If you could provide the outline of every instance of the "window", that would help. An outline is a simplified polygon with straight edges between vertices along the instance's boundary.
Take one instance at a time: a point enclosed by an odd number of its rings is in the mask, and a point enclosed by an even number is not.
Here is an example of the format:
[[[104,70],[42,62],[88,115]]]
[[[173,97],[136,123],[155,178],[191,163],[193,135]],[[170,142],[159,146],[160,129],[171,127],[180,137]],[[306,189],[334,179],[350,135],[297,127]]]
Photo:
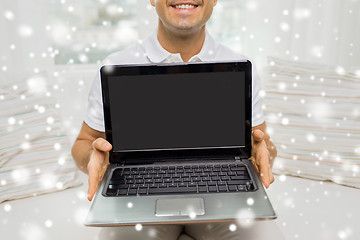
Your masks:
[[[55,51],[55,64],[74,64],[97,63],[103,59],[112,52],[121,50],[139,39],[138,30],[137,1],[131,0],[74,0],[66,2],[65,0],[48,0],[49,4],[49,12],[50,24],[46,26]]]

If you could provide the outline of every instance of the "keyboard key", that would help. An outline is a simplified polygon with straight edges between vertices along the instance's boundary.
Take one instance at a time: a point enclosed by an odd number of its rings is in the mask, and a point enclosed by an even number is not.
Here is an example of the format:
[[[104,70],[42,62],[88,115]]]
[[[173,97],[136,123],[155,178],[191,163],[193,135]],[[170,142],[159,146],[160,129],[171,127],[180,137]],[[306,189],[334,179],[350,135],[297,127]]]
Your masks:
[[[229,185],[228,187],[229,191],[237,191],[238,190],[236,185]]]
[[[207,192],[207,187],[205,186],[199,186],[199,192]]]
[[[188,185],[190,187],[197,186],[195,182],[189,182]]]
[[[247,184],[245,183],[249,181],[247,180],[230,180],[232,181],[228,181],[227,184],[230,185],[242,185]]]
[[[222,176],[219,178],[223,181],[227,181],[230,180],[230,177],[228,176]]]
[[[226,185],[226,182],[224,181],[218,181],[217,184],[218,186],[222,186]]]
[[[221,178],[217,176],[215,177],[211,177],[211,180],[214,181],[219,181],[220,179]]]
[[[171,183],[167,186],[172,187],[177,187],[177,183]]]
[[[182,179],[180,178],[174,178],[173,181],[174,183],[178,182],[182,182]]]
[[[129,189],[128,194],[129,195],[136,195],[137,193],[137,189]]]
[[[194,182],[200,182],[201,180],[201,178],[200,177],[196,177],[191,180]]]
[[[149,188],[157,188],[157,184],[151,183],[153,184],[149,184]]]
[[[117,189],[107,189],[106,194],[109,196],[116,196],[117,192]]]
[[[125,184],[125,180],[121,179],[111,179],[109,183],[111,185],[116,185]]]
[[[121,189],[118,191],[118,195],[127,195],[127,191],[129,190],[126,189]]]
[[[208,188],[209,192],[217,192],[217,187],[215,186],[209,186]]]
[[[142,188],[144,189],[139,189],[138,192],[138,194],[143,195],[145,195],[147,193],[147,189]]]
[[[240,171],[238,170],[242,171],[241,170],[245,171],[246,169],[246,167],[244,166],[240,166],[242,167],[232,167],[231,170],[234,171]]]
[[[234,171],[237,173],[235,174],[239,176],[243,175],[247,175],[248,174],[246,170],[242,171]]]
[[[253,190],[254,190],[254,186],[252,182],[250,181],[251,182],[247,182],[246,185],[247,190],[250,190],[248,191]]]
[[[223,184],[222,186],[218,186],[219,192],[227,192],[227,186],[226,185],[224,186]]]
[[[251,179],[247,176],[231,176],[230,179],[233,180],[249,180]]]
[[[204,177],[201,179],[205,182],[207,182],[211,180],[211,178],[209,177]]]
[[[148,194],[153,194],[170,193],[197,193],[197,187],[178,187],[176,188],[149,188]]]

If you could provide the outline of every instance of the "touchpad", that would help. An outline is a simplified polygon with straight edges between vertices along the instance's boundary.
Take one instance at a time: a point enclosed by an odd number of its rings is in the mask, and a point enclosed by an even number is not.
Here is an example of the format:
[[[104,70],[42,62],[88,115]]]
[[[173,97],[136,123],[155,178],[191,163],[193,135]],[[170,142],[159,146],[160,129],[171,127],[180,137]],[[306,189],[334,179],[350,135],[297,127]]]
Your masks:
[[[185,216],[200,215],[204,215],[205,213],[204,202],[203,198],[169,198],[167,199],[158,199],[156,202],[155,215],[158,216]]]

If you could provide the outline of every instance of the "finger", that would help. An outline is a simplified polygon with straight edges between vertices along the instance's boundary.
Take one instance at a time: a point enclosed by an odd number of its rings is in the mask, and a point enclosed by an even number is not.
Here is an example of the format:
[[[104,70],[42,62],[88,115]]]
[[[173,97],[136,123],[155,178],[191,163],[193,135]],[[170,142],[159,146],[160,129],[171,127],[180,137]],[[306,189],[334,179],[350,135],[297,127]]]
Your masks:
[[[259,142],[261,142],[264,138],[264,134],[261,130],[257,129],[253,131],[253,137],[254,141]]]
[[[269,171],[270,183],[271,185],[273,183],[275,179],[273,175],[271,167],[269,167]]]
[[[95,194],[99,186],[99,176],[98,174],[93,172],[89,172],[89,178],[88,183],[89,181],[88,196],[88,200],[91,201]]]
[[[93,149],[97,150],[104,151],[106,152],[111,150],[112,146],[109,142],[102,138],[98,138],[92,143]]]
[[[260,160],[260,175],[263,183],[266,188],[268,188],[270,184],[270,176],[269,171],[270,167],[269,162],[267,157],[263,155]]]

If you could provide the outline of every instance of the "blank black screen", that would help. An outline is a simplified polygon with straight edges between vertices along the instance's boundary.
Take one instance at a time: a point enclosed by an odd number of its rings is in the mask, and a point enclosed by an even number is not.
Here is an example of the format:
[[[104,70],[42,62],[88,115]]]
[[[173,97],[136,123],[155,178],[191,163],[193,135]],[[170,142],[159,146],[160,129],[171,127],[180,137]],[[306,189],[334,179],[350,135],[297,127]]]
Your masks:
[[[108,81],[113,147],[113,151],[173,149],[208,148],[245,146],[245,72],[205,72],[201,73],[159,74],[109,77]]]

